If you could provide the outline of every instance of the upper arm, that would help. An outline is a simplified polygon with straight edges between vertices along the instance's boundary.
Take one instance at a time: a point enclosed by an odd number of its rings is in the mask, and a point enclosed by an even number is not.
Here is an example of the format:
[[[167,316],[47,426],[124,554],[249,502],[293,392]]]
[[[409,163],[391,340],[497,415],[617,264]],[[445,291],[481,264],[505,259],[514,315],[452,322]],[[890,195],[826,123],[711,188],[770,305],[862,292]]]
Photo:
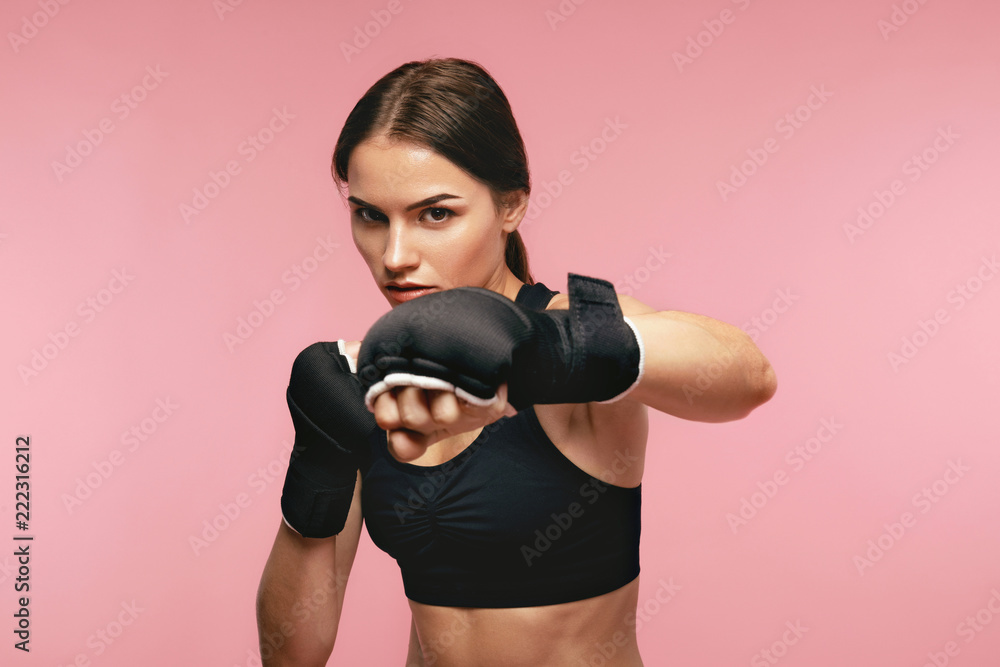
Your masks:
[[[645,360],[642,380],[633,392],[622,401],[640,402],[653,409],[685,419],[707,422],[721,422],[744,418],[751,411],[773,395],[776,384],[774,372],[766,358],[743,330],[731,324],[702,315],[670,310],[658,311],[637,302],[634,310],[626,311],[642,336]]]

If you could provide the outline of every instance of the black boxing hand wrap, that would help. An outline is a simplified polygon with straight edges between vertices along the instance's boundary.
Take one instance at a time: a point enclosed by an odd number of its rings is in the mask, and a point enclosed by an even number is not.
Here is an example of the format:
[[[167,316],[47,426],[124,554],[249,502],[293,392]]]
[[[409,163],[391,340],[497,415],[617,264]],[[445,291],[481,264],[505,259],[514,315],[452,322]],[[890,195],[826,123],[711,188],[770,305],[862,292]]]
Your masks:
[[[528,343],[516,350],[508,387],[508,402],[518,409],[534,404],[599,402],[608,403],[622,399],[639,383],[644,366],[644,352],[640,335],[633,322],[623,315],[613,286],[608,281],[570,273],[568,283],[569,308],[565,310],[525,311],[535,330]]]
[[[633,323],[623,316],[611,283],[571,273],[569,277],[569,310],[531,311],[488,289],[465,287],[429,294],[401,304],[378,320],[365,337],[359,356],[359,375],[369,410],[377,396],[397,385],[449,390],[473,404],[488,405],[496,400],[496,388],[508,382],[508,402],[518,410],[533,404],[611,402],[620,399],[640,382],[644,360],[641,338]]]
[[[378,428],[373,416],[365,407],[361,385],[351,372],[348,361],[339,351],[336,343],[314,343],[301,352],[294,361],[286,397],[295,430],[295,440],[281,495],[281,511],[286,524],[304,537],[323,538],[338,534],[343,530],[354,494],[361,450],[372,430]]]

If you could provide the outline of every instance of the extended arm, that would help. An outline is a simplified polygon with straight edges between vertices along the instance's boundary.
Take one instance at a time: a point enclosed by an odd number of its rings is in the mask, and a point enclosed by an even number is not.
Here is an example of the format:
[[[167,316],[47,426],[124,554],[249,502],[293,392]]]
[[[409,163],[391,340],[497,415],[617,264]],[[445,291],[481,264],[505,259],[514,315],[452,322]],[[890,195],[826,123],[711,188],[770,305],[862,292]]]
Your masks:
[[[644,342],[645,358],[643,377],[627,398],[655,409],[684,419],[707,422],[723,422],[741,419],[773,396],[777,387],[776,376],[768,361],[746,333],[734,326],[705,316],[677,311],[657,311],[630,297],[620,296],[619,300],[624,314],[636,325]]]
[[[677,311],[657,311],[632,298],[616,295],[608,282],[570,274],[568,295],[559,295],[549,305],[545,315],[528,312],[486,290],[458,289],[424,296],[399,307],[376,322],[361,345],[360,373],[380,427],[390,430],[390,445],[395,447],[394,435],[415,452],[444,437],[455,423],[469,430],[469,420],[479,419],[478,427],[498,419],[487,411],[507,404],[499,372],[510,368],[511,404],[519,408],[533,404],[574,404],[589,420],[571,420],[612,437],[620,425],[630,423],[645,406],[686,419],[719,423],[743,418],[776,393],[776,377],[767,360],[742,330],[711,318]],[[479,399],[485,406],[439,408],[439,402],[450,404],[461,387],[467,404]],[[552,313],[573,306],[567,315]]]

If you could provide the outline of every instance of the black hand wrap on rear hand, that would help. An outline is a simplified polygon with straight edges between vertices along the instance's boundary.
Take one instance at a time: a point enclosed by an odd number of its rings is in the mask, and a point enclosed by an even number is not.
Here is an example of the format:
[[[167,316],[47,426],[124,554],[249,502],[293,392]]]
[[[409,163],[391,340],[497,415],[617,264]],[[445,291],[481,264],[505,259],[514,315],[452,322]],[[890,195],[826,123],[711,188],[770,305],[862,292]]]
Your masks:
[[[508,402],[519,410],[534,404],[608,402],[621,398],[637,384],[642,372],[643,352],[638,332],[622,312],[612,285],[606,281],[570,273],[568,282],[569,310],[534,311],[525,309],[498,293],[480,288],[464,287],[426,295],[401,304],[378,320],[365,336],[359,356],[359,375],[369,410],[377,396],[395,386],[416,386],[431,389],[449,389],[473,404],[485,405],[494,400],[498,385],[508,382]]]
[[[365,408],[363,390],[358,380],[351,372],[346,358],[340,354],[336,343],[322,342],[309,346],[298,355],[294,361],[286,397],[295,430],[295,441],[284,483],[281,500],[282,515],[287,524],[304,537],[323,538],[337,534],[343,530],[353,497],[362,448],[367,447],[369,434],[377,427],[373,415]]]

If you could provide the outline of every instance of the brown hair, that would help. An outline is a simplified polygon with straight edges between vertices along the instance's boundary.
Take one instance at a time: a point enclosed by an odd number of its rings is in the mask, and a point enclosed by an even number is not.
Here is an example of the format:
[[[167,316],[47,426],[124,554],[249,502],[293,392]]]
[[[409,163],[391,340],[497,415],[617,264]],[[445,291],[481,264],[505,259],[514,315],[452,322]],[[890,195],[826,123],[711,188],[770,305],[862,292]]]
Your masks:
[[[408,62],[382,77],[365,93],[348,116],[334,150],[331,171],[339,190],[347,183],[348,162],[354,147],[371,137],[384,135],[391,139],[402,139],[425,146],[441,155],[490,188],[495,211],[499,215],[504,208],[515,205],[521,192],[526,198],[530,193],[530,179],[525,148],[506,96],[489,73],[477,63],[454,58]],[[534,284],[528,265],[527,252],[519,233],[517,229],[506,238],[505,262],[519,280],[527,284]]]

